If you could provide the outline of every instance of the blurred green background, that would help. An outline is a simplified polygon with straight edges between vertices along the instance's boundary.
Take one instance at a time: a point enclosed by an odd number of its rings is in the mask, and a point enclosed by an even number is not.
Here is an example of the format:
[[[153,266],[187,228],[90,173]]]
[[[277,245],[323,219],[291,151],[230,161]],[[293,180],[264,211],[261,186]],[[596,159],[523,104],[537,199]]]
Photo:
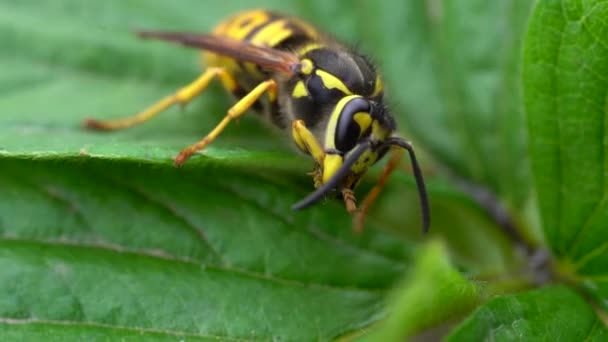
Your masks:
[[[311,340],[344,339],[396,340],[426,332],[431,339],[446,333],[478,305],[496,295],[532,288],[549,270],[528,268],[532,255],[547,255],[535,200],[524,111],[523,41],[534,2],[521,0],[413,1],[268,1],[205,3],[197,1],[59,1],[0,1],[0,214],[0,334],[17,339],[157,340]],[[407,165],[391,179],[369,217],[363,235],[352,235],[351,220],[339,201],[328,200],[302,212],[292,212],[290,206],[311,191],[310,160],[294,153],[287,137],[249,116],[230,126],[212,146],[177,170],[170,160],[181,148],[195,142],[217,122],[231,102],[217,84],[184,109],[174,108],[142,126],[105,135],[81,130],[84,117],[115,118],[130,115],[195,78],[201,71],[198,52],[159,42],[137,40],[130,30],[139,29],[208,32],[224,17],[245,9],[261,7],[299,16],[373,57],[386,81],[387,97],[403,136],[414,141],[424,170],[432,206],[431,235],[421,237],[417,194]],[[567,288],[559,287],[482,307],[490,313],[470,317],[451,337],[456,340],[482,336],[503,321],[484,321],[490,316],[502,318],[504,308],[516,308],[532,318],[552,310],[560,323],[569,321],[571,312],[543,306],[559,297],[578,309],[581,322],[571,324],[573,336],[590,325],[601,335],[603,325],[583,300]],[[556,22],[562,1],[546,1],[536,12],[536,24]],[[547,320],[513,331],[539,334],[556,322]],[[383,168],[379,164],[357,191],[361,199]],[[565,8],[593,14],[593,1],[584,6],[563,0]]]

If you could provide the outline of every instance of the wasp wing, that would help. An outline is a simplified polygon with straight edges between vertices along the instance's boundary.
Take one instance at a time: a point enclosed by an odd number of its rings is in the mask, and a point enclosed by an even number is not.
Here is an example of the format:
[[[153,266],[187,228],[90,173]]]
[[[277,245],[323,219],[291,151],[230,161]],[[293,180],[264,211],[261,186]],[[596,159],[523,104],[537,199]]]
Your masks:
[[[299,58],[293,53],[263,46],[256,45],[246,42],[220,36],[181,32],[141,31],[135,31],[139,37],[147,39],[157,39],[177,43],[186,46],[210,51],[219,54],[234,58],[240,61],[250,62],[263,67],[288,74],[293,74],[299,64]]]

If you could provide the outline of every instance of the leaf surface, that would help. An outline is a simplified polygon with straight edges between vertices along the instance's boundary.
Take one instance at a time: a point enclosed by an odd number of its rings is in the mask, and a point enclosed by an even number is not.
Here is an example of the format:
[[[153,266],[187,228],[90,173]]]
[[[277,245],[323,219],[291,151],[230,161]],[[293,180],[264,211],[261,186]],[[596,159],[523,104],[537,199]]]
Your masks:
[[[595,314],[591,306],[582,299],[578,294],[563,286],[553,286],[514,295],[507,295],[495,298],[479,308],[457,328],[452,333],[446,341],[469,341],[473,340],[510,341],[516,340],[525,341],[535,340],[566,341],[602,341],[608,339],[608,330],[604,324]]]
[[[596,296],[604,307],[608,296],[608,242],[607,169],[607,119],[608,59],[608,24],[605,19],[608,14],[608,1],[592,1],[544,1],[539,3],[534,13],[526,39],[524,74],[526,107],[528,114],[528,128],[533,169],[546,239],[553,252],[561,261],[561,272],[576,278]]]

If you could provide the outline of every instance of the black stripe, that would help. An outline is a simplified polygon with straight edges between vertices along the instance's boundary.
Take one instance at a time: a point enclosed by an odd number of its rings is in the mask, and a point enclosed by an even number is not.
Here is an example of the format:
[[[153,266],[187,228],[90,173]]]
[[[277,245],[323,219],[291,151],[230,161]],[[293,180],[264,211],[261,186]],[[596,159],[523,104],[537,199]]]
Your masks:
[[[270,17],[266,22],[262,23],[249,32],[242,40],[248,42],[254,38],[257,33],[267,26],[281,19],[281,18],[276,15],[269,13]]]
[[[241,41],[248,42],[254,38],[256,34],[266,27],[270,24],[280,19],[278,16],[272,13],[268,13],[270,16],[268,20],[260,24],[252,29]],[[248,72],[244,62],[241,60],[235,59],[239,68],[245,72]],[[258,65],[257,68],[261,73],[261,70]]]

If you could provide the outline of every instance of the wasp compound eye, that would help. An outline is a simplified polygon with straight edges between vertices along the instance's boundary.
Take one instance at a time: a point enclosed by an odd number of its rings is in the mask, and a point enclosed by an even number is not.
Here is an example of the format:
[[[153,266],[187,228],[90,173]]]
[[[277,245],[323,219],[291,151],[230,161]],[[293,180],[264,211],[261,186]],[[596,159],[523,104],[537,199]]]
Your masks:
[[[372,119],[369,112],[370,108],[369,102],[367,100],[360,98],[354,98],[346,103],[340,112],[335,132],[335,145],[337,149],[343,152],[347,152],[354,148],[357,143],[367,130],[368,131],[371,125]]]

